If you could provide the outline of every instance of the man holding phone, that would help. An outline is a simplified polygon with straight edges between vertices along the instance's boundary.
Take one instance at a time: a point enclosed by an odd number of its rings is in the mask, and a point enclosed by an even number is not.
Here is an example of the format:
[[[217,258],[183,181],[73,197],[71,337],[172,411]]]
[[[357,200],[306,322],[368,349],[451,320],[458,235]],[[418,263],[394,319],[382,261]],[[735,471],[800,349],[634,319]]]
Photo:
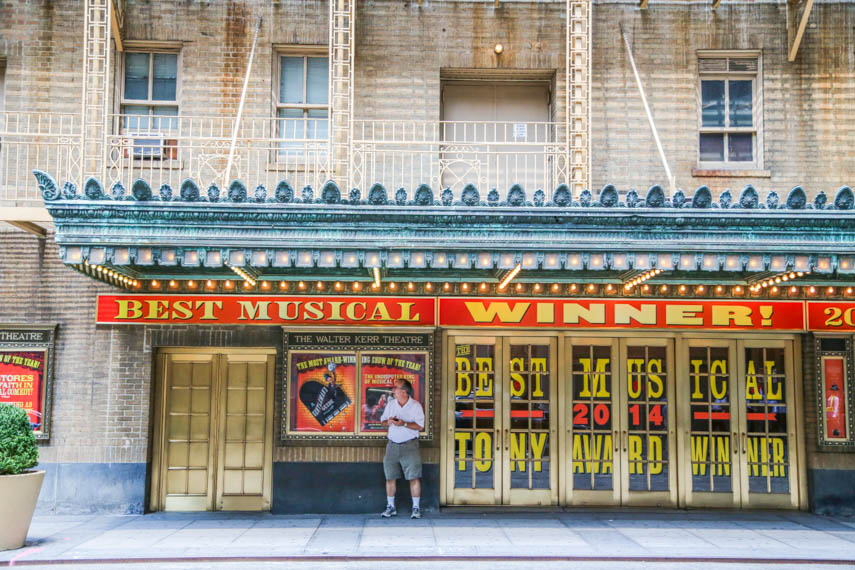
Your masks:
[[[421,518],[420,503],[422,466],[418,441],[419,432],[424,429],[425,418],[423,408],[414,398],[414,391],[412,385],[408,380],[398,378],[394,383],[392,390],[392,398],[386,405],[381,418],[382,425],[388,428],[388,439],[384,461],[384,470],[386,483],[387,507],[380,515],[385,518],[397,515],[395,504],[396,480],[402,476],[409,480],[413,506],[411,518]]]

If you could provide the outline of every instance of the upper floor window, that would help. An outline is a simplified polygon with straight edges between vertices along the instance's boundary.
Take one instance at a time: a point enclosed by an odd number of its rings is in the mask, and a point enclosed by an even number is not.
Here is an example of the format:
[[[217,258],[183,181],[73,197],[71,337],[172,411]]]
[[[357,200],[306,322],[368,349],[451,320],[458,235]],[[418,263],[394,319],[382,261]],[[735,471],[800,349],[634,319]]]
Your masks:
[[[310,55],[295,55],[289,54],[280,56],[279,77],[279,96],[276,104],[279,138],[285,140],[281,145],[280,155],[291,157],[304,157],[314,150],[315,154],[326,151],[326,143],[329,137],[329,117],[330,113],[328,89],[329,70],[327,57],[317,57]]]
[[[123,116],[122,126],[127,130],[145,132],[161,132],[177,129],[177,119],[168,118],[178,116],[178,52],[127,52],[124,56],[123,85],[121,112]]]
[[[755,56],[705,56],[699,57],[700,107],[699,146],[699,165],[708,168],[760,168],[760,143],[759,110],[759,58]]]

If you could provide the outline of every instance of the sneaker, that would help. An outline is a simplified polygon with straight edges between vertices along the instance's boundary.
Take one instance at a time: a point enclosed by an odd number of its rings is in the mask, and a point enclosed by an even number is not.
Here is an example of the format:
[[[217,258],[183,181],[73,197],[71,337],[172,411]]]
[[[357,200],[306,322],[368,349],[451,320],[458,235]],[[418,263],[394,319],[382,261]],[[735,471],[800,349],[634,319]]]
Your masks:
[[[411,518],[416,519],[420,519],[422,516],[419,507],[413,507],[412,511]]]
[[[385,510],[381,513],[381,517],[387,518],[398,515],[395,507],[391,505],[387,505]]]

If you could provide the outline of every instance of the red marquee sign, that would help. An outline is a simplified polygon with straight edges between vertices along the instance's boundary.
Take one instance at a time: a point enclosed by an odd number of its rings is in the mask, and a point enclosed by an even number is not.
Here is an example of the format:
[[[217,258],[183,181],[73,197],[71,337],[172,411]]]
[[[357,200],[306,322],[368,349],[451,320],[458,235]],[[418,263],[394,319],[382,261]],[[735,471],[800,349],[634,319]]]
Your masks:
[[[804,304],[798,301],[662,300],[592,299],[551,299],[439,298],[439,326],[461,326],[546,328],[661,329],[750,330],[804,330]]]
[[[269,325],[332,325],[433,326],[435,322],[435,300],[431,298],[410,297],[398,298],[376,297],[265,296],[165,295],[98,295],[97,324],[178,324],[182,323],[223,325],[238,324]]]
[[[817,331],[835,331],[848,332],[855,331],[855,303],[851,302],[831,302],[809,301],[807,305],[808,330]]]
[[[480,298],[339,296],[278,296],[132,294],[128,295],[99,295],[97,310],[97,324],[176,324],[180,323],[226,325],[240,324],[269,325],[501,327],[567,329],[660,329],[788,331],[855,331],[855,302],[688,299]]]

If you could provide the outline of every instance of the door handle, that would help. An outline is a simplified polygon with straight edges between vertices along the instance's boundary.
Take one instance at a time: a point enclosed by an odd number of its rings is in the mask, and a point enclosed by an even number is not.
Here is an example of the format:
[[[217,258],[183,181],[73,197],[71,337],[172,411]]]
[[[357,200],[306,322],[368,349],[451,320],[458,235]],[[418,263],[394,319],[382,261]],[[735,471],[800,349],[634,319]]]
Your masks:
[[[614,451],[617,452],[619,451],[619,432],[618,430],[614,430],[613,438],[614,440]]]
[[[501,430],[497,428],[494,435],[496,447],[496,451],[499,452],[501,449]]]
[[[733,454],[734,455],[738,455],[739,450],[738,449],[738,436],[737,432],[732,432],[731,446]]]
[[[507,428],[503,431],[505,431],[505,435],[504,439],[505,443],[505,452],[509,451],[509,429]]]
[[[747,437],[746,432],[742,432],[742,453],[745,454],[747,453]]]
[[[626,452],[627,450],[628,443],[628,439],[627,430],[623,430],[623,451]]]

